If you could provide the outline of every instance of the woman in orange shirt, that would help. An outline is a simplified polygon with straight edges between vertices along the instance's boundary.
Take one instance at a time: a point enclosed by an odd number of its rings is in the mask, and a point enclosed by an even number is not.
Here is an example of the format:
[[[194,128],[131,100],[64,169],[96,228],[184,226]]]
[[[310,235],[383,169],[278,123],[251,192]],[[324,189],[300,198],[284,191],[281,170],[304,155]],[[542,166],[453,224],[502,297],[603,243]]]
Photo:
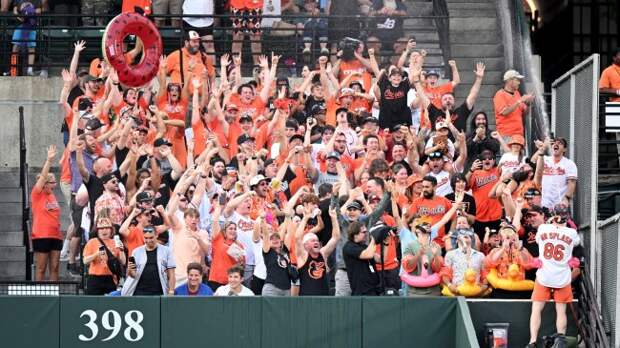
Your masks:
[[[106,218],[102,218],[97,221],[96,230],[97,238],[90,239],[83,249],[83,263],[88,266],[88,274],[85,291],[87,295],[104,295],[116,290],[118,281],[112,273],[108,265],[108,253],[111,253],[114,257],[119,259],[121,265],[126,265],[126,260],[122,243],[116,244],[112,237],[114,233],[114,228],[111,221]]]
[[[62,249],[63,239],[60,230],[60,207],[54,194],[53,190],[57,183],[55,176],[49,173],[51,162],[57,154],[56,145],[51,145],[47,151],[47,157],[43,167],[32,190],[31,195],[33,222],[32,233],[31,235],[36,269],[35,280],[38,281],[44,280],[46,271],[49,267],[49,280],[56,281],[59,279],[59,266],[60,250]]]
[[[237,264],[244,268],[245,260],[245,254],[243,245],[237,241],[237,225],[231,221],[226,222],[222,230],[220,226],[220,214],[222,207],[216,203],[212,216],[213,225],[212,226],[212,241],[211,245],[212,260],[208,283],[209,287],[215,290],[221,286],[228,284],[227,270]]]

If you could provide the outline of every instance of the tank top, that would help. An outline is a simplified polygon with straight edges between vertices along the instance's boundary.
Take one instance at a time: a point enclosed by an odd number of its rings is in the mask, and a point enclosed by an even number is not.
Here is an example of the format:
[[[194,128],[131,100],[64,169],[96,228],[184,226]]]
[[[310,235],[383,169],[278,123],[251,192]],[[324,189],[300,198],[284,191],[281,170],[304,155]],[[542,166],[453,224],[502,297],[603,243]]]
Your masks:
[[[300,289],[299,296],[325,296],[329,295],[329,291],[327,273],[327,265],[321,253],[319,253],[318,257],[314,258],[309,254],[305,264],[299,269]]]

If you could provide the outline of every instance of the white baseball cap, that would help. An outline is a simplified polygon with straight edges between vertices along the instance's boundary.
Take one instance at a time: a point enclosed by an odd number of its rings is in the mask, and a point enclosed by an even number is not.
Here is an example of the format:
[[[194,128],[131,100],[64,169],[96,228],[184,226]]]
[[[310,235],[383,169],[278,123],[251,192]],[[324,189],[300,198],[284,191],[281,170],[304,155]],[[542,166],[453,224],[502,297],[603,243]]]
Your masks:
[[[506,81],[516,78],[519,79],[523,79],[524,77],[524,76],[520,74],[517,70],[511,69],[504,73],[503,80]]]

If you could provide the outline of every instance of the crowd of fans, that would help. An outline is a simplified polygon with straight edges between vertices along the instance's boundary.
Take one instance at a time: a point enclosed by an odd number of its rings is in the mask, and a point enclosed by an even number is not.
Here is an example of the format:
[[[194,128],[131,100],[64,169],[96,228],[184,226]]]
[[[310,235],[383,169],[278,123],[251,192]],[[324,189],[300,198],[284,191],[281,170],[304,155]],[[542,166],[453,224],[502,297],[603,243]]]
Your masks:
[[[32,193],[34,217],[33,235],[38,280],[43,279],[49,263],[50,279],[58,279],[58,261],[63,242],[72,274],[82,274],[78,254],[86,267],[87,294],[106,294],[122,288],[123,294],[172,294],[179,286],[194,291],[202,276],[213,292],[237,278],[256,295],[378,295],[389,289],[408,295],[440,294],[442,284],[455,295],[465,280],[465,271],[474,270],[480,296],[489,294],[486,273],[495,268],[500,278],[535,279],[530,260],[539,255],[535,231],[552,216],[565,216],[576,186],[576,165],[564,156],[568,142],[561,138],[536,141],[537,152],[526,158],[522,123],[531,95],[519,96],[518,87],[523,76],[511,69],[504,74],[505,85],[494,97],[497,131],[493,130],[484,111],[473,112],[486,67],[478,62],[471,91],[465,100],[457,103],[452,90],[459,82],[456,62],[450,62],[455,80],[440,84],[434,71],[423,71],[425,54],[408,45],[396,65],[379,65],[373,50],[354,40],[333,66],[325,55],[305,71],[299,86],[276,74],[280,56],[259,56],[256,78],[244,83],[239,55],[221,55],[219,81],[205,53],[197,50],[201,37],[191,30],[183,47],[160,60],[158,77],[141,89],[121,85],[117,73],[102,59],[92,61],[89,69],[78,69],[80,53],[86,44],[77,41],[69,70],[62,70],[63,87],[59,101],[64,114],[66,148],[61,153],[59,183],[71,210],[72,224],[64,239],[59,226],[60,208],[52,192],[57,181],[49,171],[59,152],[53,145],[48,150],[48,158]],[[403,273],[421,277],[439,276],[442,281],[432,286],[411,286],[400,280]],[[391,229],[388,233],[367,235],[379,226]],[[226,292],[249,293],[237,283]],[[140,54],[139,47],[125,53],[130,58]],[[508,269],[513,263],[518,266],[516,278]],[[491,294],[501,296],[503,291],[496,288]]]
[[[261,54],[265,30],[272,37],[293,37],[291,47],[300,47],[302,58],[298,59],[297,52],[290,51],[292,57],[287,57],[286,65],[293,69],[297,60],[307,64],[317,55],[335,55],[340,41],[346,37],[363,37],[379,56],[396,61],[412,37],[405,37],[403,27],[404,18],[408,12],[402,0],[365,0],[353,1],[319,0],[232,0],[218,2],[211,0],[125,0],[121,2],[106,0],[2,0],[0,13],[12,12],[19,22],[12,38],[13,50],[10,64],[13,70],[9,72],[12,76],[19,75],[17,69],[20,49],[28,50],[28,62],[24,74],[34,75],[35,51],[37,39],[36,30],[41,23],[37,19],[38,14],[66,15],[51,18],[53,24],[72,27],[85,26],[105,26],[113,16],[122,12],[136,12],[154,16],[154,21],[159,28],[171,26],[198,33],[203,43],[200,48],[214,59],[214,30],[226,35],[231,32],[230,38],[224,40],[232,42],[230,49],[233,53],[242,53],[244,40],[248,39],[254,65],[258,65],[258,59]]]

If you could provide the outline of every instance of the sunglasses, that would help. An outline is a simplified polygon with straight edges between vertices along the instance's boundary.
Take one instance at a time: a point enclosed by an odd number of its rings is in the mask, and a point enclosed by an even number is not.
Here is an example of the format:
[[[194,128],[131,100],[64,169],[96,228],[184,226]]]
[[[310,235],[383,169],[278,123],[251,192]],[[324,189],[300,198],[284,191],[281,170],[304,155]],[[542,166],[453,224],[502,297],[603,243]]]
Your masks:
[[[266,186],[269,184],[265,181],[260,182],[258,185],[261,186]]]

